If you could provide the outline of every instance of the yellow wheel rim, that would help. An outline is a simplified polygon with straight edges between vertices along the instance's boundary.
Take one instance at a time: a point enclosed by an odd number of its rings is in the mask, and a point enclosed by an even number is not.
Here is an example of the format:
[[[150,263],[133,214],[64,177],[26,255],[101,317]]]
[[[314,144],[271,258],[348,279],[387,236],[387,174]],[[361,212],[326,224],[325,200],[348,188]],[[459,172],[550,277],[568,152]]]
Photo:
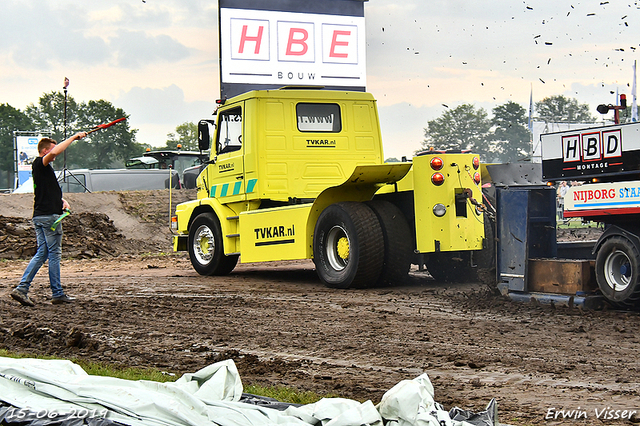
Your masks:
[[[349,242],[347,238],[343,237],[338,240],[337,245],[337,252],[338,256],[342,259],[348,259],[349,255]]]

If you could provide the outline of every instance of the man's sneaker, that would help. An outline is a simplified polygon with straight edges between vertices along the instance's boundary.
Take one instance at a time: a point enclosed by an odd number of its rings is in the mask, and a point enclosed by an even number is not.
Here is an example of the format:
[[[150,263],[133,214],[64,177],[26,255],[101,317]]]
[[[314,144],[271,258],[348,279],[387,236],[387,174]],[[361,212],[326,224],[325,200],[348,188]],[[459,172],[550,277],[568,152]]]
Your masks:
[[[70,297],[65,294],[61,295],[63,296],[53,297],[52,299],[52,303],[54,304],[58,304],[71,303],[75,301],[75,298]]]
[[[23,292],[16,288],[10,293],[11,297],[20,303],[25,306],[33,307],[35,304],[28,296],[27,294]]]

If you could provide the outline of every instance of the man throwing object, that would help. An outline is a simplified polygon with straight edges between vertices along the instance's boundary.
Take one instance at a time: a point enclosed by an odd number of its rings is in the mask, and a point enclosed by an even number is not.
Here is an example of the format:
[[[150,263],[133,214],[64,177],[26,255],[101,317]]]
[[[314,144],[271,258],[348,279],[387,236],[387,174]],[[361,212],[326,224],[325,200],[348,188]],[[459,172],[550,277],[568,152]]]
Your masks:
[[[65,151],[72,142],[83,138],[88,134],[84,132],[79,132],[57,145],[55,140],[48,138],[42,138],[38,144],[38,150],[39,156],[32,162],[32,174],[34,185],[34,205],[33,222],[36,233],[37,243],[37,251],[29,263],[21,279],[20,283],[11,293],[11,297],[26,306],[34,306],[34,302],[28,297],[29,288],[33,279],[42,265],[48,259],[48,266],[50,286],[52,291],[52,304],[58,304],[71,303],[74,299],[65,294],[61,285],[60,274],[60,268],[62,233],[62,226],[57,226],[55,230],[51,230],[52,225],[69,205],[62,197],[62,192],[51,164],[59,154]]]

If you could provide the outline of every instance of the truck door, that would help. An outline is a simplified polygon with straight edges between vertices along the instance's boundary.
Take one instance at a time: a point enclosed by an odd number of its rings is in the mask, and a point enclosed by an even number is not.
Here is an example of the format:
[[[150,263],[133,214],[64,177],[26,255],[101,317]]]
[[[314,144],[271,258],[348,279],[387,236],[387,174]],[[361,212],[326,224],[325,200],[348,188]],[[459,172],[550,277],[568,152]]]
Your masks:
[[[210,196],[217,198],[223,203],[237,202],[245,199],[244,166],[244,152],[243,141],[244,131],[243,106],[239,106],[218,112],[218,119],[215,146],[217,156],[213,171],[210,175]]]

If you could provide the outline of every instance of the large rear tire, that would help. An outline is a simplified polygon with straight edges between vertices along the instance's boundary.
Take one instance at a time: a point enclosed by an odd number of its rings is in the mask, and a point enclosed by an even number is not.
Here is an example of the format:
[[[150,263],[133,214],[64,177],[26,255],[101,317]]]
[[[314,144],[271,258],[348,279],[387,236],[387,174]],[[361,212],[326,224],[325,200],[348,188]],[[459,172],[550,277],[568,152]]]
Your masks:
[[[613,236],[602,243],[597,251],[595,269],[598,286],[606,299],[616,306],[627,309],[640,309],[640,252],[637,246],[630,240],[622,236]]]
[[[314,262],[319,277],[326,286],[334,288],[360,288],[373,285],[379,280],[384,258],[384,241],[380,224],[374,212],[365,203],[351,202],[341,202],[329,206],[320,215],[316,223],[313,241]]]
[[[398,207],[388,201],[378,200],[373,200],[366,203],[375,213],[380,223],[384,240],[384,259],[382,272],[376,286],[381,286],[400,285],[406,281],[411,264],[414,245],[413,240],[409,226],[404,216]]]
[[[224,251],[221,227],[217,217],[211,213],[202,213],[195,218],[189,229],[188,247],[190,260],[195,270],[201,275],[227,275],[235,268],[239,255],[225,256]]]

